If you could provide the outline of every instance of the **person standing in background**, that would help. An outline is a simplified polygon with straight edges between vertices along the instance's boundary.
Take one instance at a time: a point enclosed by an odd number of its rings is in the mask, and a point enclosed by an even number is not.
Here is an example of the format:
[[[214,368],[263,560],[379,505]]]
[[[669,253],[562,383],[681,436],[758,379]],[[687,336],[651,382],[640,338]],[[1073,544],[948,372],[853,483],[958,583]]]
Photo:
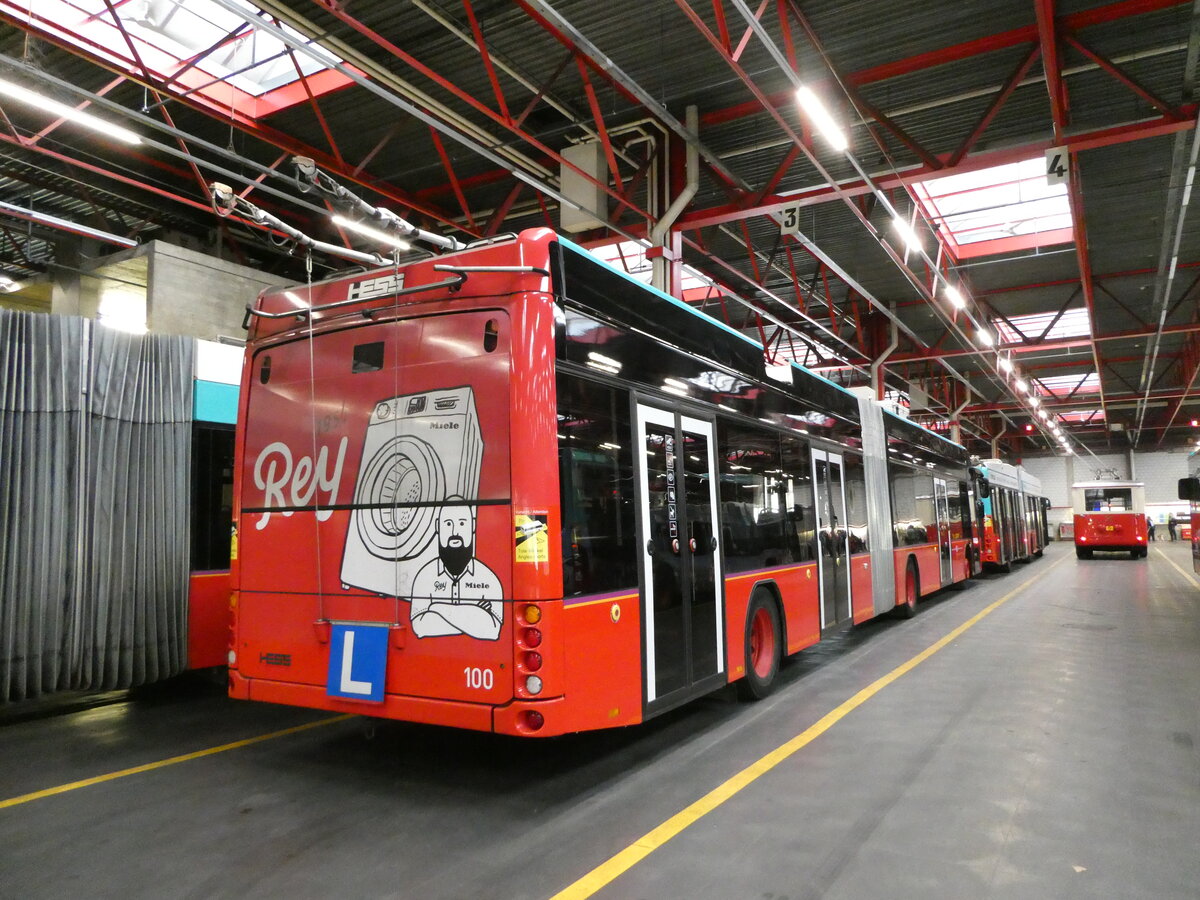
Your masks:
[[[1170,541],[1177,541],[1176,528],[1177,521],[1173,513],[1170,513],[1167,522]]]
[[[1147,514],[1146,518],[1147,530],[1147,541],[1155,541],[1155,523],[1151,517]]]

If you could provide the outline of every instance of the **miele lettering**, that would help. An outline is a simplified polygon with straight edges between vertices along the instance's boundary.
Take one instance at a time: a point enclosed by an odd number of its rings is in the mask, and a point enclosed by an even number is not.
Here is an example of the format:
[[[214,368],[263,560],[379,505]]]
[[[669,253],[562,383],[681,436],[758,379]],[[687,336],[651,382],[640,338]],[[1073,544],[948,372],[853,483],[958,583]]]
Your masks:
[[[255,486],[264,492],[263,507],[268,508],[255,525],[258,530],[265,528],[271,517],[270,507],[283,508],[309,505],[318,489],[328,492],[327,504],[332,505],[336,502],[348,438],[342,437],[337,449],[337,454],[331,474],[329,470],[329,446],[320,447],[315,465],[310,456],[303,456],[295,463],[290,448],[284,442],[274,442],[263,449],[255,462],[254,478]],[[317,510],[316,517],[318,521],[326,521],[332,514],[332,509]],[[292,515],[293,510],[283,510],[284,517]]]
[[[403,287],[403,274],[392,274],[349,284],[346,300],[365,300],[389,295],[395,293]]]

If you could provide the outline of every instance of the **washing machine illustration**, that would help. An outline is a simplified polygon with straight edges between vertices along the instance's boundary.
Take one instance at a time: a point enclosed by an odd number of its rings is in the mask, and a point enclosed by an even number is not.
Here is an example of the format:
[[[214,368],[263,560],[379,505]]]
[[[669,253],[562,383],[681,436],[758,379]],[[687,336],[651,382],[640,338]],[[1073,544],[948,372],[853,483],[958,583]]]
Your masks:
[[[472,388],[464,386],[398,396],[377,402],[367,426],[341,569],[341,583],[386,595],[405,597],[416,571],[436,554],[435,523],[439,504],[450,495],[476,500],[484,448]]]

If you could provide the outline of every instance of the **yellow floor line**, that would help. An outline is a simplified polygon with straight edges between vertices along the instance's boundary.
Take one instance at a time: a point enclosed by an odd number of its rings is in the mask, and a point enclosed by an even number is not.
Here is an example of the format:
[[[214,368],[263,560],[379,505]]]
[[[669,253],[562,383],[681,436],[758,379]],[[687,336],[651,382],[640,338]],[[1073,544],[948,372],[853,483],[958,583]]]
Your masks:
[[[1200,588],[1200,584],[1192,574],[1187,572],[1171,559],[1159,548],[1155,548],[1156,552],[1187,579],[1195,587]]]
[[[984,609],[933,644],[856,694],[804,731],[750,765],[707,794],[661,824],[554,896],[551,900],[579,900],[590,897],[659,848],[825,732],[852,711],[946,646],[991,613],[1069,557],[1063,556]]]
[[[286,736],[349,719],[352,715],[344,714],[198,751],[169,758],[25,794],[0,801],[0,809],[11,807],[55,795],[117,779],[150,771]]]

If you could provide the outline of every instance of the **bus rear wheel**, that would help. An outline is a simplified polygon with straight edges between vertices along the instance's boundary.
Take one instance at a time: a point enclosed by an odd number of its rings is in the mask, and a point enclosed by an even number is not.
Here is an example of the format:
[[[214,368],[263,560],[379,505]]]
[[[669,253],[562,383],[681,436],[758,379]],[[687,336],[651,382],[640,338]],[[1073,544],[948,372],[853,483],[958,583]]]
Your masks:
[[[1091,548],[1085,548],[1077,546],[1076,551],[1077,558],[1082,559],[1091,559],[1093,556],[1093,552]]]
[[[782,656],[782,633],[777,608],[773,600],[760,590],[752,595],[746,619],[744,649],[746,675],[738,684],[738,693],[743,700],[762,700],[774,690]]]
[[[897,614],[902,618],[912,618],[916,613],[919,597],[919,577],[914,559],[910,559],[906,568],[904,587],[903,602],[896,609]]]

